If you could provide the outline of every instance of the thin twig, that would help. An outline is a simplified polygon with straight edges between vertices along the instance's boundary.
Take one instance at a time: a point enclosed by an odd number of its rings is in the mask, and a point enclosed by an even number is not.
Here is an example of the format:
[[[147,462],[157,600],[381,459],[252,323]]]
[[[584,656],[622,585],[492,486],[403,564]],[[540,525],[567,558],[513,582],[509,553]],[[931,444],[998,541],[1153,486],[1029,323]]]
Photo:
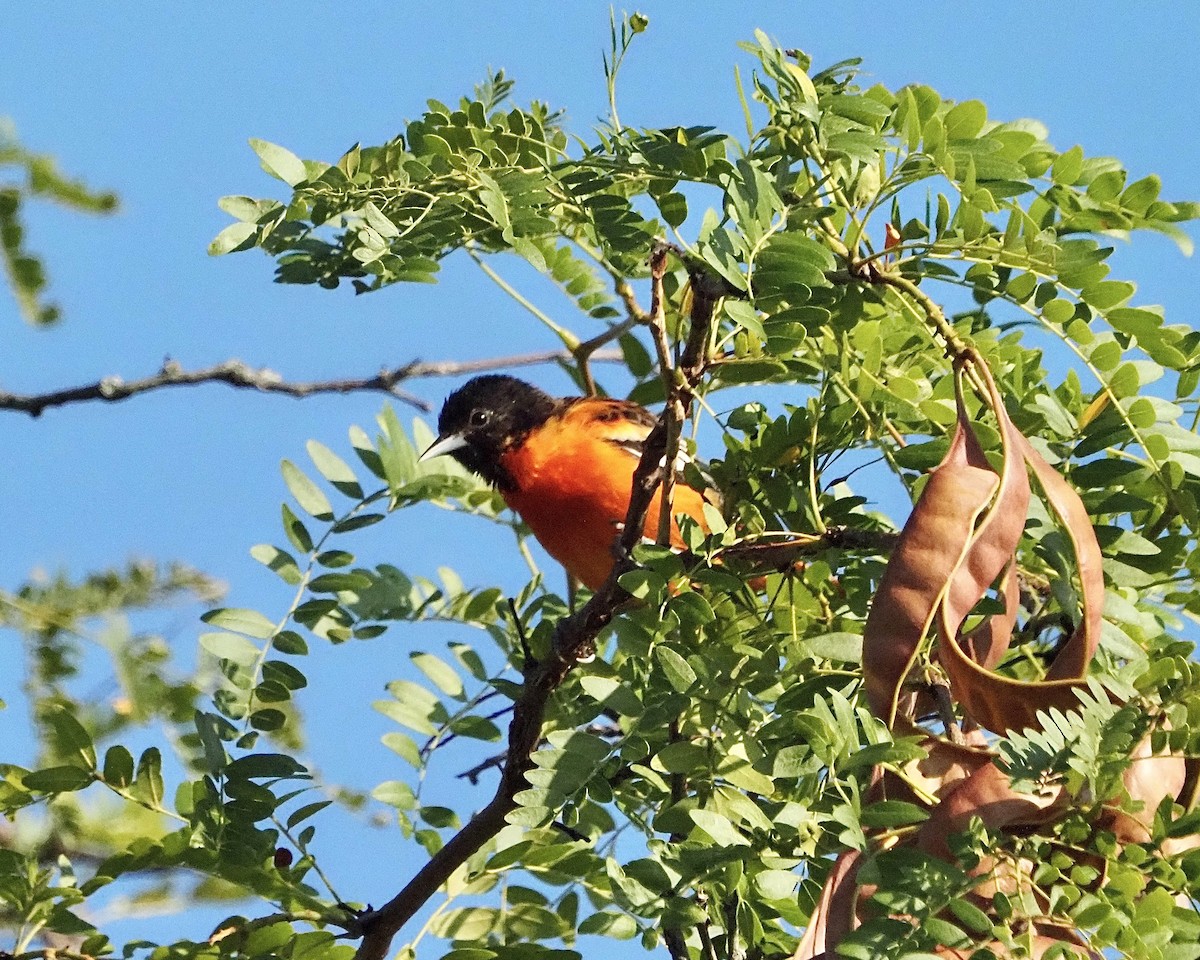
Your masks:
[[[711,922],[709,917],[708,898],[702,891],[697,891],[696,903],[705,913],[705,918],[697,927],[702,950],[701,956],[703,960],[720,960],[711,937]],[[730,940],[733,936],[735,931],[730,931]]]
[[[593,359],[599,359],[603,352],[600,348],[627,333],[640,323],[644,322],[645,316],[631,313],[625,320],[610,327],[598,335],[580,343],[571,350],[571,355],[575,359],[583,380],[587,395],[594,396],[598,393],[595,382],[591,373],[590,364]],[[610,351],[619,355],[621,351]]]
[[[466,779],[473,785],[477,785],[480,775],[490,769],[500,767],[504,764],[505,757],[505,753],[499,753],[488,758],[471,768],[456,775],[456,778],[462,779]]]
[[[214,945],[234,935],[241,935],[280,923],[332,924],[343,928],[352,936],[356,925],[352,918],[310,910],[294,910],[286,912],[276,913],[253,919],[234,917],[224,922],[212,931],[207,941],[209,945]],[[43,951],[38,951],[30,956],[44,956]]]
[[[614,276],[614,291],[624,303],[628,317],[639,322],[645,322],[648,315],[638,302],[636,295],[630,283],[623,276]]]
[[[675,468],[673,452],[678,450],[682,421],[682,406],[675,390],[676,374],[667,339],[665,320],[665,294],[663,280],[666,271],[667,249],[666,245],[656,245],[650,259],[652,287],[650,312],[646,319],[654,341],[669,414],[667,422],[673,426],[666,438],[667,455],[672,458],[666,467],[660,494],[661,500],[656,540],[661,544],[669,544],[672,520],[672,503]]]
[[[237,359],[232,359],[208,368],[192,371],[184,370],[176,361],[168,359],[157,374],[129,382],[114,374],[92,383],[39,394],[20,394],[0,391],[0,409],[24,413],[37,418],[48,408],[89,401],[115,402],[162,388],[214,383],[301,398],[316,394],[373,391],[383,392],[423,411],[432,409],[426,401],[399,388],[401,383],[416,379],[459,375],[555,362],[568,362],[575,358],[569,350],[556,350],[469,361],[412,361],[396,368],[385,368],[373,377],[301,382],[290,382],[270,368],[255,368]],[[594,350],[590,359],[605,362],[621,362],[621,352]]]
[[[588,396],[594,396],[598,393],[590,365],[591,360],[600,348],[624,335],[639,325],[648,322],[648,314],[643,310],[638,302],[633,288],[623,276],[611,272],[611,268],[585,246],[579,247],[590,255],[612,275],[615,292],[625,305],[627,318],[593,337],[579,344],[572,350]]]
[[[440,735],[448,728],[448,724],[440,729],[438,733],[428,738],[424,745],[420,748],[419,755],[422,759],[427,760],[434,750],[444,747],[454,740],[459,738],[460,734],[453,732],[448,733],[444,736]],[[487,720],[494,720],[512,711],[512,706],[508,705],[483,716]],[[493,690],[478,698],[474,703],[466,706],[475,707],[489,699],[499,695],[499,690]]]
[[[955,744],[961,744],[965,742],[958,722],[954,714],[953,701],[950,689],[945,682],[938,681],[929,684],[929,691],[932,695],[936,705],[939,717],[942,723],[947,737]]]
[[[740,901],[739,895],[734,891],[724,903],[723,910],[725,917],[726,941],[726,955],[729,960],[743,960],[746,956],[746,951],[738,934],[737,914]]]
[[[475,245],[468,245],[465,250],[474,262],[498,287],[555,334],[569,351],[579,346],[579,339],[573,332],[555,321],[501,276],[481,255]]]
[[[770,570],[790,570],[803,556],[821,554],[831,548],[859,551],[875,554],[887,554],[894,548],[898,534],[891,531],[844,527],[829,527],[821,534],[782,532],[777,535],[765,535],[745,540],[722,549],[715,556],[719,556],[726,562],[746,565],[748,573],[757,573]]]
[[[947,353],[953,359],[958,360],[969,354],[969,347],[958,335],[946,317],[941,307],[912,280],[896,271],[868,268],[862,271],[864,276],[869,274],[870,282],[889,287],[905,295],[920,307],[921,312],[945,343]]]

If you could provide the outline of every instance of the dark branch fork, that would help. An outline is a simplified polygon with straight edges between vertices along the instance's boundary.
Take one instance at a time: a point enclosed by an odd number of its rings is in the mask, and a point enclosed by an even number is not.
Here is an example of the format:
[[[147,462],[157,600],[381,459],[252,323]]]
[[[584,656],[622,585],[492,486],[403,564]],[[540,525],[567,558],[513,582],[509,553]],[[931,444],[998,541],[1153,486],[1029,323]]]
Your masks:
[[[166,360],[157,374],[129,382],[118,376],[109,376],[89,384],[38,394],[22,394],[0,391],[0,409],[39,416],[48,408],[89,401],[116,402],[157,389],[213,383],[300,398],[318,394],[370,391],[386,393],[407,404],[427,412],[432,408],[426,401],[402,389],[399,384],[416,379],[469,374],[555,362],[571,362],[575,357],[569,350],[555,350],[470,361],[427,361],[415,360],[395,368],[385,368],[372,377],[300,382],[287,381],[277,372],[268,368],[256,368],[239,360],[232,359],[205,369],[189,371],[173,360]],[[596,349],[589,353],[589,360],[607,362],[621,361],[620,351]]]
[[[424,904],[470,856],[504,827],[507,815],[516,808],[515,795],[528,786],[525,777],[540,739],[548,700],[578,662],[578,657],[612,620],[628,598],[616,581],[634,566],[630,553],[640,538],[646,512],[664,477],[663,463],[673,463],[677,450],[669,450],[669,438],[680,436],[675,418],[690,411],[693,394],[705,371],[716,305],[723,292],[704,272],[692,270],[693,302],[690,333],[673,377],[666,407],[649,436],[633,479],[632,497],[617,550],[617,561],[607,580],[581,609],[557,623],[548,656],[527,668],[522,692],[514,704],[507,751],[494,797],[436,854],[432,856],[390,902],[359,917],[357,927],[363,934],[357,960],[382,960],[388,955],[393,938]],[[661,244],[651,254],[651,273],[656,297],[661,298],[669,247]]]

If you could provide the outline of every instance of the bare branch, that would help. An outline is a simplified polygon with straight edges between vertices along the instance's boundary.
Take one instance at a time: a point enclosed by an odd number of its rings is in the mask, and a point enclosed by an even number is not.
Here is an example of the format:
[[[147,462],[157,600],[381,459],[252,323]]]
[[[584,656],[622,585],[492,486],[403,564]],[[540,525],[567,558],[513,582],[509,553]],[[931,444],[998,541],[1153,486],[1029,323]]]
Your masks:
[[[458,375],[555,362],[570,362],[574,357],[569,350],[557,350],[470,361],[412,361],[399,367],[382,370],[373,377],[291,383],[270,368],[254,368],[240,360],[232,359],[208,368],[192,371],[184,370],[176,361],[168,359],[156,375],[128,382],[119,376],[109,376],[93,383],[46,393],[24,395],[0,391],[0,409],[25,413],[37,418],[48,408],[89,401],[115,402],[161,388],[214,383],[301,398],[316,394],[373,391],[383,392],[423,411],[432,409],[426,401],[400,388],[401,383],[416,379]],[[620,362],[620,352],[595,350],[591,359],[604,362]]]
[[[598,352],[602,346],[622,336],[637,326],[649,322],[650,316],[639,304],[634,291],[627,279],[617,274],[613,274],[614,290],[624,303],[627,315],[625,320],[580,344],[572,351],[582,376],[587,394],[593,397],[597,392],[596,385],[590,369],[590,362],[593,356],[600,360]]]
[[[498,768],[502,766],[506,755],[502,753],[489,757],[473,767],[456,775],[460,779],[466,779],[473,785],[477,785],[479,781],[481,774],[492,768]]]
[[[698,891],[696,898],[697,906],[704,910],[706,917],[697,927],[702,950],[701,956],[703,960],[720,960],[711,937],[711,924],[708,897],[703,891]],[[727,930],[727,938],[731,944],[736,940],[737,936],[736,926]]]
[[[673,927],[663,928],[663,939],[672,960],[689,960],[690,956],[682,930]]]
[[[624,335],[640,323],[644,322],[644,316],[631,314],[625,320],[615,324],[596,336],[580,343],[571,352],[583,377],[585,389],[589,397],[597,394],[596,384],[590,370],[590,363],[593,359],[600,360],[606,359],[608,352],[599,349],[604,345]]]

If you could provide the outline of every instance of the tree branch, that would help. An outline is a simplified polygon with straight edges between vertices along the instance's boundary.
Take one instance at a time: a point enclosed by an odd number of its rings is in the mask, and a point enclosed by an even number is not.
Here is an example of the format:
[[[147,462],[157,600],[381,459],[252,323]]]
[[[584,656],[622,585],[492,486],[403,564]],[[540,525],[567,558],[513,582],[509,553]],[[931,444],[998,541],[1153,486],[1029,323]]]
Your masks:
[[[683,933],[679,928],[668,927],[663,929],[663,939],[672,960],[689,960],[690,956]]]
[[[644,451],[633,478],[629,508],[616,550],[616,562],[606,581],[581,609],[556,623],[548,655],[537,664],[527,664],[524,687],[514,704],[506,756],[497,790],[491,801],[481,810],[424,865],[389,903],[360,917],[363,936],[356,960],[384,960],[398,931],[474,852],[498,833],[505,825],[507,815],[517,807],[515,795],[528,786],[525,775],[532,766],[531,758],[541,738],[545,714],[550,697],[629,598],[618,584],[619,577],[636,566],[632,558],[633,547],[641,540],[645,516],[664,475],[664,457],[675,454],[667,450],[675,405],[669,402],[646,440]],[[689,363],[680,365],[675,380],[678,396],[687,398],[684,413],[690,408],[692,393],[706,370],[708,349],[717,298],[694,297],[691,330],[682,355]]]
[[[791,568],[806,556],[823,553],[831,547],[877,554],[889,554],[894,547],[899,534],[892,531],[836,526],[818,534],[789,533],[778,536],[767,535],[756,539],[750,539],[724,548],[717,553],[724,561],[746,566],[749,572],[757,573],[773,570],[785,571]]]
[[[303,382],[289,382],[270,368],[255,368],[239,360],[232,359],[208,368],[192,371],[184,370],[176,361],[168,359],[157,374],[134,381],[126,381],[119,376],[109,376],[93,383],[40,394],[25,395],[0,391],[0,409],[39,416],[48,408],[89,401],[115,402],[162,388],[214,383],[301,398],[316,394],[373,391],[383,392],[426,412],[432,408],[426,401],[400,388],[401,383],[416,379],[459,375],[555,362],[570,362],[574,357],[570,350],[556,350],[470,361],[413,361],[395,368],[385,368],[372,377]],[[590,359],[605,362],[620,362],[620,351],[595,350]]]

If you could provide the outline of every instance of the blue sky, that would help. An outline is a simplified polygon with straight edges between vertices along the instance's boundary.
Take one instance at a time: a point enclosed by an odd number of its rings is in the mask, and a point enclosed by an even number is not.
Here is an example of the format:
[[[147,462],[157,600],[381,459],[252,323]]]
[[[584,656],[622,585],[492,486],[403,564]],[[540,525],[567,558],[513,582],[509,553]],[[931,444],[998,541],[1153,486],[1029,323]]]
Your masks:
[[[299,380],[365,375],[413,359],[465,359],[555,347],[555,342],[467,262],[451,260],[436,286],[395,286],[368,297],[272,284],[272,263],[257,252],[212,259],[204,248],[229,219],[215,205],[222,194],[281,196],[283,187],[260,170],[246,138],[274,141],[305,157],[333,160],[356,141],[371,145],[390,137],[431,98],[453,101],[496,67],[518,80],[517,101],[539,98],[566,109],[572,129],[584,136],[607,109],[600,57],[608,42],[608,4],[582,0],[573,3],[143,4],[21,4],[6,10],[0,73],[0,116],[9,115],[26,147],[54,154],[65,171],[122,197],[118,215],[94,220],[35,204],[26,211],[30,246],[44,255],[64,318],[54,330],[31,330],[0,291],[0,386],[34,393],[117,374],[130,378],[152,374],[168,355],[190,369],[235,357]],[[794,2],[645,4],[651,27],[635,44],[620,79],[621,120],[636,126],[710,124],[735,132],[744,129],[731,68],[750,66],[735,44],[760,27],[783,44],[807,50],[818,65],[861,56],[868,82],[929,84],[947,98],[984,100],[994,118],[1034,117],[1048,124],[1054,145],[1121,157],[1135,177],[1158,172],[1168,199],[1200,198],[1196,140],[1200,110],[1193,91],[1200,34],[1192,4],[912,3]],[[246,553],[255,542],[279,541],[280,459],[302,460],[310,436],[345,454],[348,425],[370,427],[382,398],[364,394],[293,401],[211,386],[148,395],[116,406],[75,406],[49,411],[38,420],[0,412],[0,444],[8,465],[0,475],[0,588],[12,589],[37,569],[82,573],[134,557],[182,560],[229,583],[229,603],[277,614],[289,593]],[[392,727],[368,707],[416,649],[439,649],[452,635],[416,628],[312,657],[314,684],[300,702],[310,722],[311,755],[331,779],[363,788],[406,771],[377,738]],[[429,508],[398,513],[360,542],[363,560],[429,573],[446,563],[472,582],[521,583],[525,568],[507,540],[479,541],[482,525]],[[347,878],[343,896],[380,903],[415,863],[395,835],[343,822],[327,834],[328,871]],[[1118,251],[1113,275],[1139,283],[1139,302],[1164,304],[1170,322],[1195,324],[1200,268],[1163,237],[1146,235]],[[164,614],[158,624],[190,663],[200,626],[190,615]],[[458,381],[428,380],[410,387],[435,406]],[[19,737],[26,716],[14,705],[0,714],[0,738]],[[565,376],[549,369],[526,374],[554,392],[569,389]],[[19,679],[11,670],[0,683],[0,697],[16,704]],[[0,651],[15,659],[15,638],[0,633]],[[541,301],[572,323],[564,301]],[[363,864],[363,843],[381,855]],[[198,938],[208,931],[164,926]]]

